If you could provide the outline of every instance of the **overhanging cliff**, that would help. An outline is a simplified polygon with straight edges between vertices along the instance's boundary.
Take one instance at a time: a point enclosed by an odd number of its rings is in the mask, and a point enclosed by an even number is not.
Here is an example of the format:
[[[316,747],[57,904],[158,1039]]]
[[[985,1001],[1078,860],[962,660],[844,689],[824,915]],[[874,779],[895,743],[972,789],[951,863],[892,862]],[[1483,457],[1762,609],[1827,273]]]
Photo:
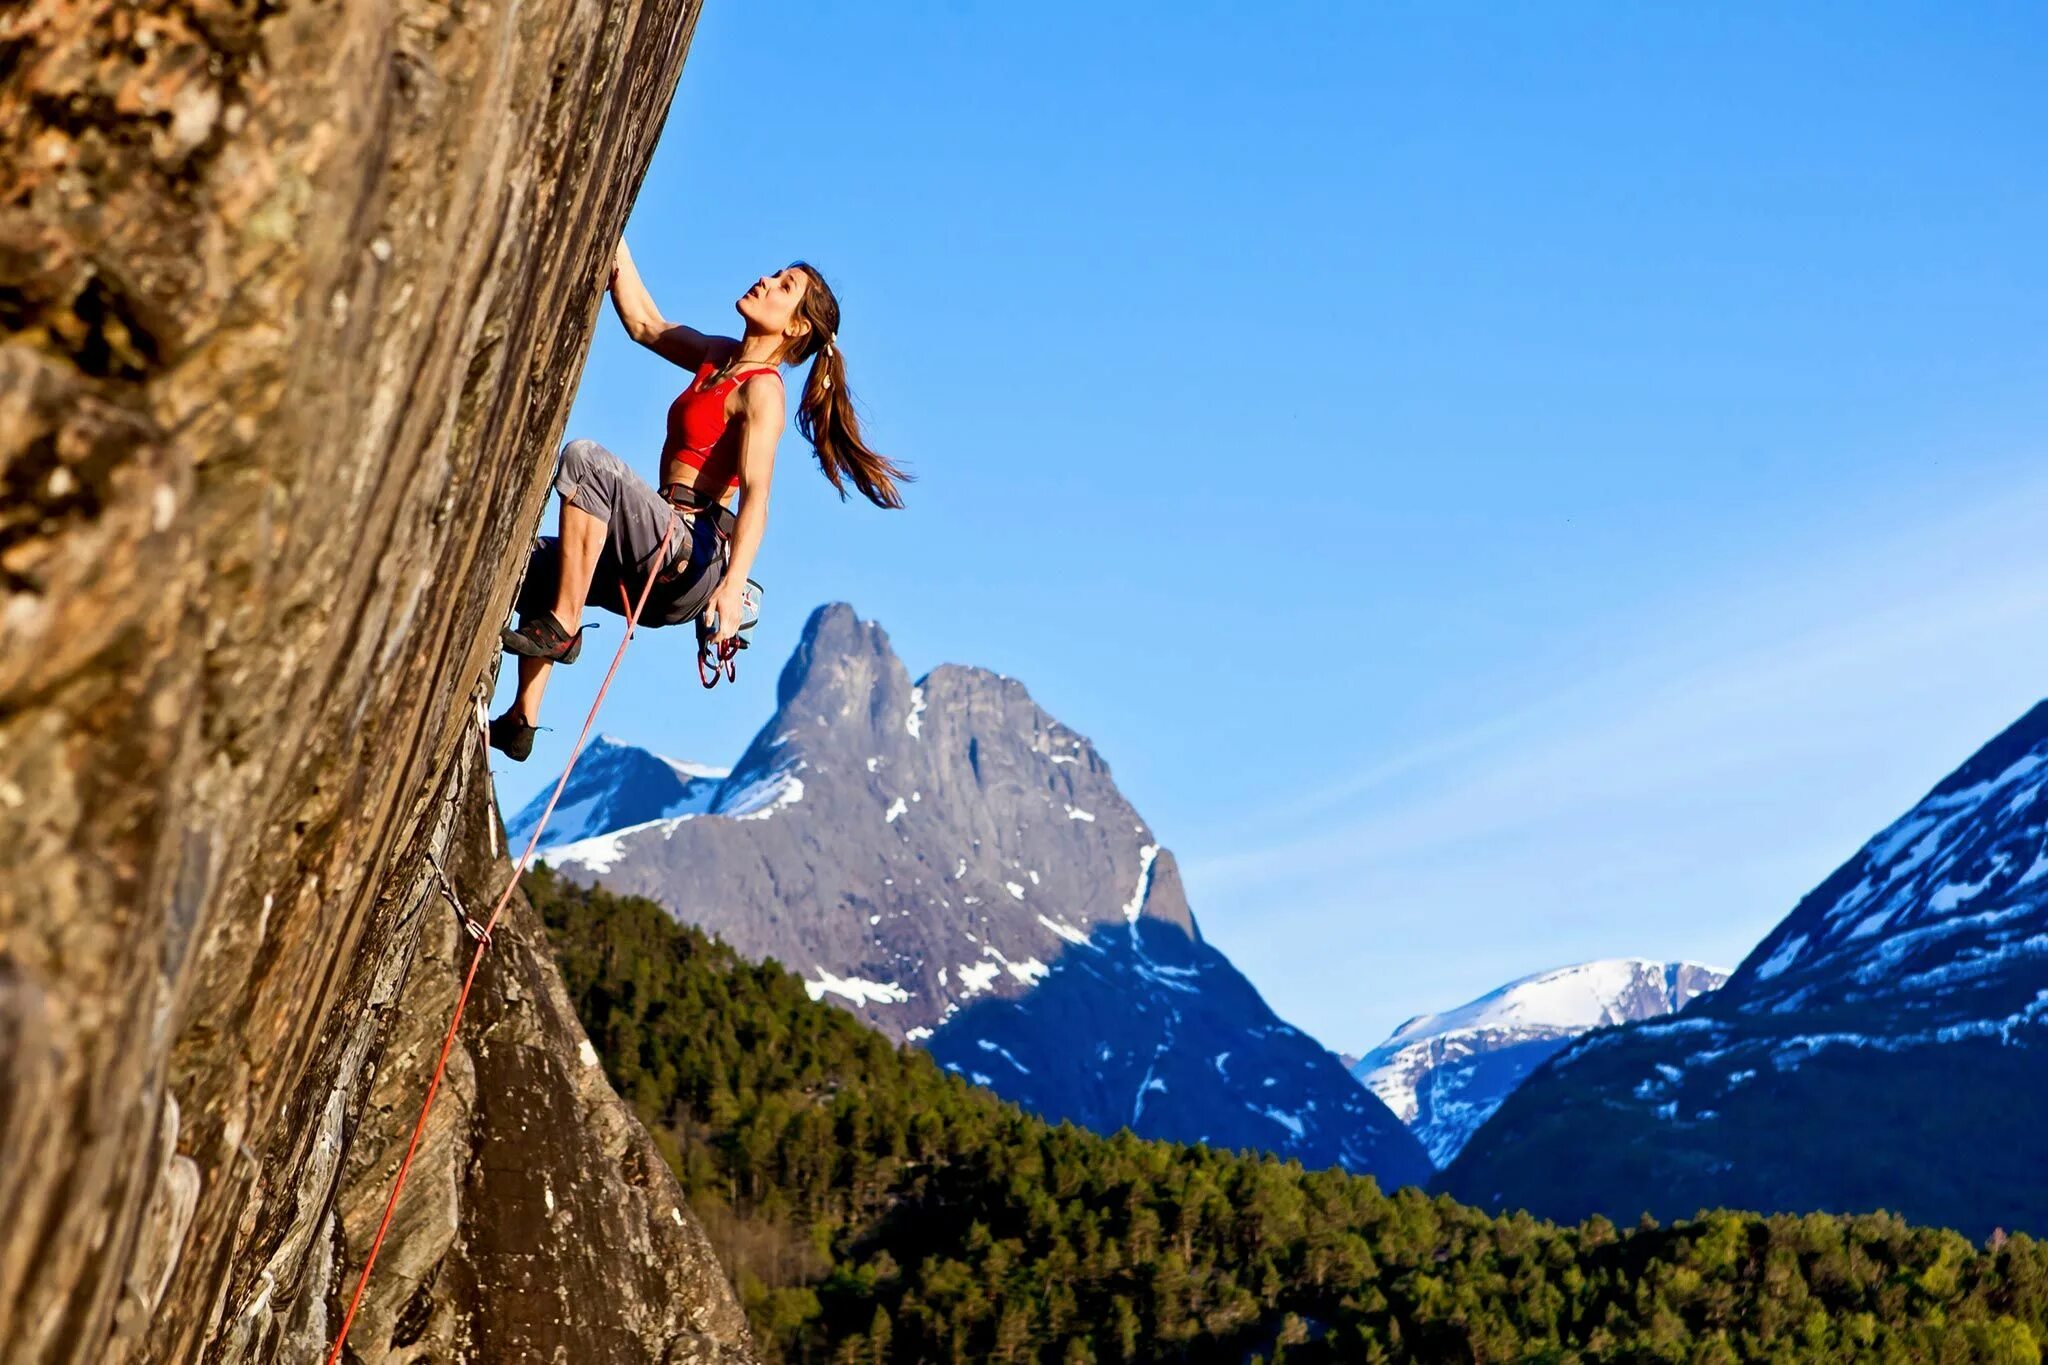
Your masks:
[[[425,1085],[415,1032],[443,1008],[452,919],[430,847],[453,880],[488,881],[481,853],[450,834],[476,806],[475,710],[594,319],[606,259],[650,154],[696,18],[695,0],[532,0],[522,4],[379,0],[31,0],[0,19],[0,877],[0,1355],[8,1363],[301,1359],[329,1327],[393,1125]],[[571,1038],[502,995],[481,1010],[466,1099],[451,1106],[443,1181],[416,1174],[454,1223],[393,1251],[354,1342],[361,1359],[520,1359],[539,1340],[576,1358],[693,1358],[745,1340],[736,1307],[700,1247],[643,1242],[687,1214],[580,1070],[575,1094],[546,1095],[550,1053]],[[531,1168],[575,1146],[505,1147],[513,1122],[558,1124],[586,1119],[628,1202],[611,1231],[567,1225],[515,1178],[490,1179],[506,1151]],[[551,969],[518,916],[488,972],[545,1015]],[[582,1289],[615,1232],[625,1255],[698,1259],[668,1271],[598,1266],[621,1300],[611,1319]],[[516,1118],[487,1098],[497,1082],[532,1086]],[[492,1059],[519,1040],[533,1063],[515,1076]],[[669,1321],[639,1300],[674,1295]]]

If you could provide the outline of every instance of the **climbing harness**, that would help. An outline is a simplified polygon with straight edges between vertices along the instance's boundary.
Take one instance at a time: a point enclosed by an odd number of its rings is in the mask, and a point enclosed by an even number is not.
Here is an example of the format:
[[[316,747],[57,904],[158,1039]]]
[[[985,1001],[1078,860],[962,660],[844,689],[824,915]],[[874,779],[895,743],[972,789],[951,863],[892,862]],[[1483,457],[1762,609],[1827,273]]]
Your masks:
[[[376,1260],[389,1230],[401,1192],[422,1139],[434,1099],[445,1074],[463,1014],[496,925],[532,860],[541,838],[590,735],[598,711],[615,676],[657,578],[649,574],[636,603],[622,582],[620,591],[628,623],[567,762],[510,877],[482,925],[463,915],[464,926],[476,943],[426,1094],[379,1224],[327,1360],[327,1365],[339,1365],[349,1332],[365,1295]],[[672,512],[653,561],[661,563],[680,520],[681,508]],[[436,858],[429,857],[453,901],[454,895]]]
[[[764,589],[759,582],[749,577],[742,590],[742,620],[737,634],[726,640],[714,639],[717,626],[715,613],[696,612],[698,648],[697,669],[701,685],[710,690],[722,679],[736,681],[738,651],[750,646],[750,634],[757,622]],[[735,514],[722,503],[683,483],[671,483],[661,489],[663,498],[684,514],[709,516],[718,541],[717,553],[729,564],[731,538],[736,525]],[[661,574],[664,582],[680,571],[672,567]]]

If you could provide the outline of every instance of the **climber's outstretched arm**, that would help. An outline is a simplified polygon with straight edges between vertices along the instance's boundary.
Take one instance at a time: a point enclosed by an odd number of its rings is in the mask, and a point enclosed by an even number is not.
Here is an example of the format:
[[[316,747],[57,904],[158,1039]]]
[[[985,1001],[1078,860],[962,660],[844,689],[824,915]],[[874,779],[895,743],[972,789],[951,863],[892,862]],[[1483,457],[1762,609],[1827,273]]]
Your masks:
[[[776,447],[785,421],[782,384],[762,381],[741,386],[743,427],[738,470],[740,500],[725,574],[707,607],[716,619],[715,638],[726,639],[736,635],[743,618],[742,594],[764,534]]]
[[[610,281],[610,291],[614,306],[630,337],[684,369],[695,370],[714,354],[736,344],[735,339],[708,335],[687,326],[664,319],[640,277],[623,238],[617,248]]]

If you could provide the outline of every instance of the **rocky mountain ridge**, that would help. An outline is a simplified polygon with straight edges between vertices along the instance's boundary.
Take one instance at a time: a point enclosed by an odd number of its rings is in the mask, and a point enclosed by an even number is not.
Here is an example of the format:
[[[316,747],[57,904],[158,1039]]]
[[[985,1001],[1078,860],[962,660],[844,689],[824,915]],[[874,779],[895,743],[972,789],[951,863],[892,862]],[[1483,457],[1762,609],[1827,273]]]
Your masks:
[[[1676,1016],[1599,1032],[1567,1049],[1510,1096],[1444,1175],[1444,1188],[1474,1201],[1524,1203],[1539,1213],[1574,1219],[1587,1211],[1689,1213],[1702,1206],[1851,1211],[1882,1207],[1982,1236],[1994,1227],[2048,1230],[2048,1106],[2040,1080],[2048,1073],[2048,773],[2048,703],[2041,704],[1996,737],[1817,887],[1758,945],[1721,989]]]
[[[837,603],[815,612],[778,684],[778,710],[710,798],[708,811],[664,817],[553,848],[548,861],[568,877],[650,897],[756,958],[772,958],[803,974],[814,997],[835,999],[891,1038],[928,1045],[936,1056],[1033,1109],[1103,1129],[1251,1147],[1374,1171],[1392,1184],[1422,1179],[1429,1171],[1412,1139],[1325,1049],[1279,1020],[1235,969],[1201,939],[1171,854],[1117,790],[1106,762],[1084,737],[1045,714],[1016,679],[947,664],[914,683],[878,626]]]
[[[666,759],[603,733],[587,744],[558,800],[537,847],[540,852],[635,825],[709,811],[728,770]],[[523,850],[546,808],[555,784],[550,783],[507,819],[507,836],[514,848]]]

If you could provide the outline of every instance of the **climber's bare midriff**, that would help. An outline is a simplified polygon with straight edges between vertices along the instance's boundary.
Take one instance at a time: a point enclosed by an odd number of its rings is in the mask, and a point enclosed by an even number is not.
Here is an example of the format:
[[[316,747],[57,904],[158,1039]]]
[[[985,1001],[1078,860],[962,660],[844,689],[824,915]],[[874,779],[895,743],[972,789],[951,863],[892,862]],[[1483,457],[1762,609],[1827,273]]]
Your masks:
[[[680,485],[704,500],[716,500],[731,507],[736,498],[736,490],[727,489],[721,497],[710,486],[713,482],[701,469],[678,460],[664,461],[661,489],[666,496],[675,485]]]

